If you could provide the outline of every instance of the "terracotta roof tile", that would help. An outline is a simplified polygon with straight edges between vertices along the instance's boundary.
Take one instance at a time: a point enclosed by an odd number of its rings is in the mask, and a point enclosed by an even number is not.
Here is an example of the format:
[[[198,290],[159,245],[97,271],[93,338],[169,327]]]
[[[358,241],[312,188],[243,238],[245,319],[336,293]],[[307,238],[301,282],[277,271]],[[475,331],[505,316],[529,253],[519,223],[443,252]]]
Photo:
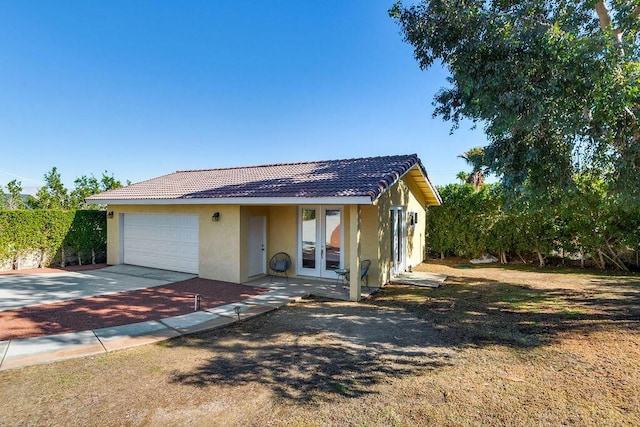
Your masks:
[[[88,201],[98,202],[102,200],[171,199],[208,199],[262,197],[268,198],[293,197],[344,197],[367,196],[374,200],[413,166],[418,165],[426,178],[426,173],[416,154],[336,160],[215,169],[177,171],[173,173],[102,193],[89,197]]]

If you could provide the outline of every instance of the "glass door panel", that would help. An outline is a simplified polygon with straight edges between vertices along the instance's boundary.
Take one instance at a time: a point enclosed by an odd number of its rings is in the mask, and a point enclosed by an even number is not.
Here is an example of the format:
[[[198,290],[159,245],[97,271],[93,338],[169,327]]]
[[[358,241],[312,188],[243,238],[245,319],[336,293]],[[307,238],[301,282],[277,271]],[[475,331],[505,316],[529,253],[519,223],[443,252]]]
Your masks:
[[[316,269],[317,230],[316,209],[302,209],[302,224],[301,235],[302,257],[302,267],[306,269]]]
[[[390,210],[391,248],[391,258],[392,262],[391,275],[395,276],[402,273],[405,267],[405,242],[406,238],[405,215],[404,209],[401,207],[395,207]]]
[[[332,271],[341,267],[341,209],[324,209],[324,226],[325,256],[324,267],[325,271]]]
[[[403,226],[403,219],[402,210],[396,210],[396,225],[395,232],[397,236],[397,245],[396,262],[398,266],[402,266],[404,255],[403,257],[404,252],[403,243],[404,245]]]

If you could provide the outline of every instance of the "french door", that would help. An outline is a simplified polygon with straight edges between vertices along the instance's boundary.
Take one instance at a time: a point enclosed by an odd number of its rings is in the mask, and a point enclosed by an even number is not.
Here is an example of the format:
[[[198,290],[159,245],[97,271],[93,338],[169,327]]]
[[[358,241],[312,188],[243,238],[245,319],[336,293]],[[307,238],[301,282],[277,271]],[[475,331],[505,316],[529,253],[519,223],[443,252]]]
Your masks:
[[[390,211],[391,248],[391,257],[392,261],[391,268],[391,275],[396,276],[404,272],[405,268],[406,250],[405,246],[406,240],[406,217],[404,207],[393,207]]]
[[[336,277],[334,270],[340,268],[344,265],[343,259],[344,255],[343,248],[344,240],[342,222],[342,207],[335,207],[310,206],[299,208],[298,231],[299,240],[298,245],[298,270],[301,275],[332,278]]]

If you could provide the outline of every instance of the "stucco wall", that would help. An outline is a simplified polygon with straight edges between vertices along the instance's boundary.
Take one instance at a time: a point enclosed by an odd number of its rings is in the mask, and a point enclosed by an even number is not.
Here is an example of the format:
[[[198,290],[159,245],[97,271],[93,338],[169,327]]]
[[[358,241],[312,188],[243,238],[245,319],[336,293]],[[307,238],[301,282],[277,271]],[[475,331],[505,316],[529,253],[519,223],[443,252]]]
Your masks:
[[[360,212],[361,226],[361,241],[360,254],[361,260],[370,259],[372,262],[369,273],[369,282],[371,286],[380,286],[382,282],[382,271],[380,263],[380,257],[379,244],[382,230],[379,224],[378,206],[369,205],[371,206],[361,206]]]
[[[240,271],[240,209],[239,205],[109,205],[107,210],[115,212],[113,218],[107,220],[107,263],[113,265],[121,263],[120,256],[120,227],[119,214],[174,214],[197,215],[199,219],[199,276],[205,278],[240,283]],[[220,218],[219,222],[213,222],[211,217],[214,212],[220,212]]]
[[[284,252],[290,255],[293,264],[287,273],[290,276],[296,276],[297,256],[297,214],[298,210],[296,206],[271,206],[269,209],[269,216],[267,230],[267,263],[272,256],[279,252]]]
[[[369,238],[373,235],[377,236],[378,260],[377,266],[380,283],[387,283],[390,279],[390,274],[392,265],[391,252],[391,245],[392,237],[390,225],[391,220],[390,211],[392,207],[404,207],[405,213],[407,238],[406,247],[406,267],[417,265],[423,261],[425,248],[424,235],[426,217],[425,216],[425,200],[421,197],[420,193],[414,186],[410,179],[404,178],[395,185],[379,198],[376,204],[377,222],[371,219],[366,222],[367,229],[363,231],[363,235]],[[407,214],[412,211],[418,212],[418,222],[414,227],[409,226],[409,218]],[[377,224],[377,229],[374,233],[370,228],[373,224]]]

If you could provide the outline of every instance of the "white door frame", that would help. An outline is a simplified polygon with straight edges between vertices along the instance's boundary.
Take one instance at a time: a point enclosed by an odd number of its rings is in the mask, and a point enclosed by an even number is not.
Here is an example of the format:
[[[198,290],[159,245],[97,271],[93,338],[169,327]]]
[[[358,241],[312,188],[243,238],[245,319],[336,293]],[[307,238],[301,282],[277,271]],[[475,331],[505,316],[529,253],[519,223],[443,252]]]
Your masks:
[[[118,255],[118,264],[124,264],[124,213],[119,213],[118,216],[118,245],[119,250]]]
[[[266,216],[249,216],[248,220],[249,224],[248,226],[247,271],[248,278],[250,277],[262,274],[266,274]],[[254,222],[253,227],[252,222]]]
[[[329,278],[335,278],[336,276],[333,268],[327,269],[327,253],[326,248],[331,235],[327,236],[327,226],[326,215],[327,211],[339,211],[340,243],[339,265],[335,268],[342,268],[344,264],[344,210],[342,206],[299,206],[298,211],[298,224],[297,273],[301,275]],[[315,224],[304,225],[303,214],[305,210],[315,210]],[[304,265],[303,253],[305,249],[313,251],[313,257],[312,261],[313,267],[309,267]],[[304,236],[315,238],[314,246],[310,246],[308,242],[303,242]]]
[[[391,277],[396,276],[404,272],[406,264],[406,212],[404,207],[398,206],[390,208],[391,247]]]

